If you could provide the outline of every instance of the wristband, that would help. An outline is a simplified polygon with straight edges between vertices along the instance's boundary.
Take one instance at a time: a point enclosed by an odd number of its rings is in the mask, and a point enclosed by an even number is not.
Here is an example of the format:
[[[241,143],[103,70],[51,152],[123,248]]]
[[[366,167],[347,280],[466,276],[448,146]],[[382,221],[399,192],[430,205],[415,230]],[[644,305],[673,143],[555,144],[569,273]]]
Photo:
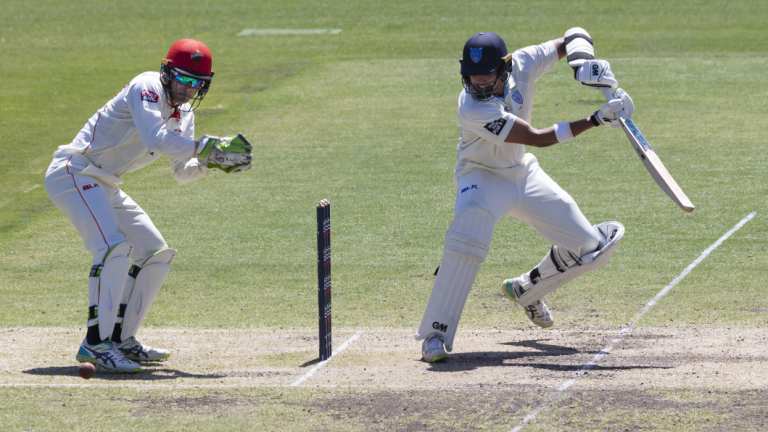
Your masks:
[[[561,143],[567,141],[571,140],[573,138],[573,134],[569,122],[560,122],[553,125],[553,126],[557,141]]]
[[[601,125],[601,124],[597,117],[599,112],[600,111],[595,111],[588,119],[592,124],[593,126],[597,127]]]

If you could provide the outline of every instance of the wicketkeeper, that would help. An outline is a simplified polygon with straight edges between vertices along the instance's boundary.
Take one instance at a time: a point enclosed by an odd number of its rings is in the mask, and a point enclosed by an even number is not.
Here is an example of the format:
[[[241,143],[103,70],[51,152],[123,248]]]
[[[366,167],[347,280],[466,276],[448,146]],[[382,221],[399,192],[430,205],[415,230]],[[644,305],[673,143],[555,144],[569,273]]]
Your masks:
[[[553,325],[552,315],[542,299],[575,276],[605,265],[625,230],[620,223],[613,221],[592,225],[583,214],[572,197],[544,172],[534,155],[526,152],[526,146],[544,147],[570,140],[587,130],[605,124],[619,126],[619,116],[631,117],[634,107],[628,93],[616,88],[614,98],[582,120],[560,122],[550,127],[538,129],[530,124],[536,80],[561,58],[566,57],[577,81],[589,86],[617,88],[617,84],[606,60],[595,60],[591,36],[582,28],[571,28],[563,37],[508,53],[505,42],[494,32],[477,33],[466,42],[460,62],[464,87],[458,98],[458,118],[461,129],[455,170],[456,196],[453,220],[445,236],[443,256],[430,298],[417,334],[417,339],[424,339],[421,358],[428,363],[443,360],[452,349],[455,334],[466,299],[477,273],[489,250],[495,225],[503,217],[509,215],[532,226],[553,245],[538,265],[518,277],[502,281],[502,292],[521,306],[534,324],[545,328]],[[520,250],[510,245],[512,252]]]
[[[71,143],[57,148],[45,175],[45,186],[51,200],[68,217],[83,239],[93,258],[88,287],[89,304],[86,336],[76,355],[77,361],[93,363],[101,369],[113,372],[138,372],[142,362],[158,362],[166,360],[170,354],[167,350],[149,347],[136,340],[136,334],[166,277],[175,254],[143,209],[121,189],[123,175],[146,166],[164,155],[170,157],[172,173],[181,184],[205,177],[211,167],[229,173],[249,169],[251,165],[251,145],[240,135],[228,138],[205,136],[196,141],[194,127],[194,110],[209,91],[213,76],[211,51],[204,43],[193,39],[182,39],[172,43],[159,72],[144,72],[134,78],[90,118]]]

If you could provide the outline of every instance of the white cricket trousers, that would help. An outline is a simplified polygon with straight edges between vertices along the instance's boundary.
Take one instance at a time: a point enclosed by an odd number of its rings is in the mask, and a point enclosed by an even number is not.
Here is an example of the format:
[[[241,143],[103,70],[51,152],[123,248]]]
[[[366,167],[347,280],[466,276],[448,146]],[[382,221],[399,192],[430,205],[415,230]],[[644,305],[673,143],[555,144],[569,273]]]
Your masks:
[[[167,248],[166,242],[147,214],[133,199],[120,189],[90,177],[78,174],[90,162],[78,154],[54,159],[48,168],[45,178],[45,186],[51,200],[69,219],[80,235],[94,259],[93,264],[100,264],[108,250],[116,244],[126,241],[132,246],[131,259],[134,263],[141,263],[158,251]]]
[[[580,210],[574,199],[553,180],[547,174],[539,165],[534,156],[529,162],[517,168],[514,174],[507,177],[502,177],[482,169],[475,169],[457,179],[457,193],[454,214],[458,214],[468,208],[474,207],[484,209],[492,215],[495,224],[503,217],[508,215],[532,226],[541,235],[553,244],[573,252],[580,256],[597,248],[601,239],[600,235]]]
[[[540,167],[532,154],[525,164],[508,170],[504,177],[479,168],[470,171],[457,179],[457,193],[454,211],[454,218],[448,230],[440,267],[424,314],[416,335],[416,339],[423,339],[435,333],[442,337],[447,350],[452,351],[453,342],[467,297],[490,246],[494,227],[502,217],[509,215],[531,225],[544,237],[554,244],[571,251],[580,256],[597,249],[601,238],[597,229],[593,228],[571,196],[552,180]]]

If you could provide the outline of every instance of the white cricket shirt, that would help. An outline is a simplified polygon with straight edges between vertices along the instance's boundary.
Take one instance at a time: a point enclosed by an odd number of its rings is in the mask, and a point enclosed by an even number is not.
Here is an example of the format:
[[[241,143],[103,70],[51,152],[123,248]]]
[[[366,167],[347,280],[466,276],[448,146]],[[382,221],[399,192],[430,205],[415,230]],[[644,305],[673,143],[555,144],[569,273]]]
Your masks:
[[[194,114],[187,103],[178,109],[172,108],[161,84],[159,72],[145,72],[135,77],[121,91],[94,114],[86,123],[70,144],[58,147],[53,158],[62,158],[71,155],[82,155],[102,171],[118,178],[125,173],[137,170],[156,160],[164,153],[173,159],[173,171],[179,181],[186,181],[205,173],[208,169],[197,164],[197,144],[194,139]]]
[[[548,42],[519,49],[513,52],[512,70],[505,86],[504,96],[495,96],[483,101],[477,100],[462,89],[458,98],[458,118],[460,129],[460,135],[457,150],[457,163],[455,172],[458,177],[475,168],[488,170],[502,175],[509,174],[510,169],[522,165],[529,158],[524,145],[504,142],[517,117],[530,123],[535,89],[535,82],[542,74],[551,69],[558,59],[558,55],[554,41]]]

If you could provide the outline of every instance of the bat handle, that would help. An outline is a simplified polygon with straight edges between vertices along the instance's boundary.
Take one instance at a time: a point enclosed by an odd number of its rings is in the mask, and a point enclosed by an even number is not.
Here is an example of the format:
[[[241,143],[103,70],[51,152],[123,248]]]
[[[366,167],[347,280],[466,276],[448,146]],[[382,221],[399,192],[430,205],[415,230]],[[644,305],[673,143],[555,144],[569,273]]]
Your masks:
[[[600,90],[604,96],[607,101],[609,101],[615,97],[615,90],[609,87],[601,87]],[[624,118],[623,115],[622,118]]]

